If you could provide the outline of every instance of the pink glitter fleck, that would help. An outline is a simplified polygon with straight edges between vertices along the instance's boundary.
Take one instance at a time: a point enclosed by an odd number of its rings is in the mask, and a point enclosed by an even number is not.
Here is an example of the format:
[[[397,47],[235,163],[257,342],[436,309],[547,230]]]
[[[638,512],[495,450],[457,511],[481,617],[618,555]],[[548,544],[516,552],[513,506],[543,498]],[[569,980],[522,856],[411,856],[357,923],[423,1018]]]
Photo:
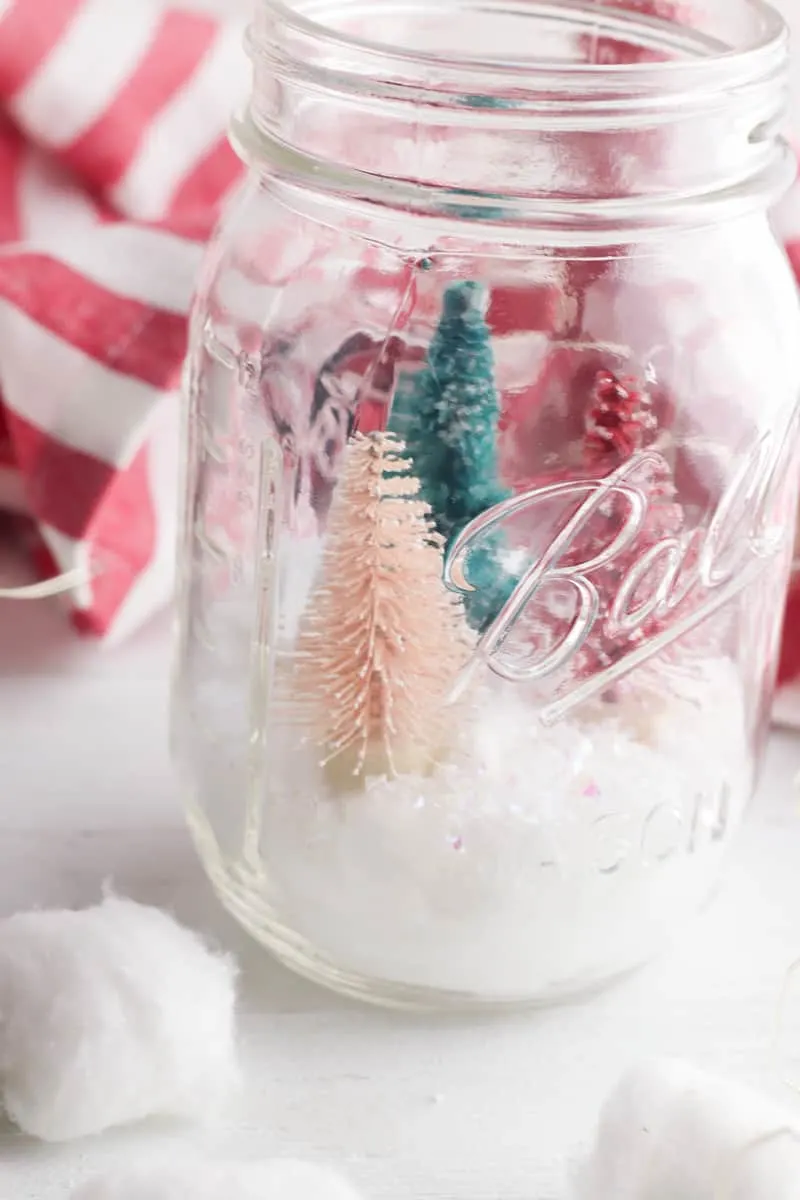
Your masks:
[[[453,839],[452,845],[454,850],[459,851],[463,850],[463,841],[461,837],[457,837]]]
[[[601,795],[601,791],[597,783],[593,781],[584,789],[583,795],[588,798],[595,799]]]

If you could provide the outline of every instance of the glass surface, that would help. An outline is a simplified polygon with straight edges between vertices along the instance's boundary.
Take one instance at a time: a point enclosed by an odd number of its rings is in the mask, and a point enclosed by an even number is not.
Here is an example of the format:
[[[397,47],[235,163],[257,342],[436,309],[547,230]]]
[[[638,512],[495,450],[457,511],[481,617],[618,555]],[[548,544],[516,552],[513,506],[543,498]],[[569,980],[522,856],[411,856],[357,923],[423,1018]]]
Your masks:
[[[793,281],[764,214],[784,175],[785,152],[763,118],[782,107],[776,25],[760,5],[725,3],[725,29],[700,5],[692,34],[663,8],[659,20],[613,5],[527,3],[385,5],[360,42],[361,5],[316,3],[306,13],[352,36],[342,42],[266,3],[252,35],[257,80],[252,114],[237,131],[254,168],[213,244],[195,307],[187,375],[186,501],[173,736],[194,838],[221,899],[251,932],[301,973],[362,998],[410,1006],[529,1003],[586,990],[650,957],[707,898],[752,791],[769,710],[796,508],[800,328]],[[529,65],[525,92],[488,58],[486,13],[504,63],[512,46],[533,45],[551,61]],[[258,73],[270,37],[290,65],[285,88]],[[455,18],[464,54],[483,49],[484,67],[442,56]],[[407,47],[391,75],[359,73],[390,45]],[[727,79],[726,134],[719,145],[721,79]],[[440,90],[437,112],[418,91],[422,66],[427,92]],[[568,63],[581,84],[552,75]]]

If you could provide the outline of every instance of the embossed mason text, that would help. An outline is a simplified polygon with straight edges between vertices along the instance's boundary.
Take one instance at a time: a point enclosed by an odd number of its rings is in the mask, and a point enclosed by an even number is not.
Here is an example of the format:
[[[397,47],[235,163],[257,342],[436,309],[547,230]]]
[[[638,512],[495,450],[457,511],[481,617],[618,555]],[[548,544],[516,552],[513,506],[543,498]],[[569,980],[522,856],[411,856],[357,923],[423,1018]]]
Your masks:
[[[565,669],[601,620],[606,634],[624,643],[655,619],[662,622],[657,635],[624,650],[612,666],[564,693],[541,714],[549,724],[656,654],[711,616],[752,583],[786,543],[788,525],[774,517],[777,477],[786,466],[780,440],[767,435],[739,460],[713,514],[695,528],[651,544],[625,571],[614,595],[601,595],[595,575],[618,561],[627,550],[635,552],[652,500],[642,482],[664,461],[655,450],[638,453],[607,478],[564,482],[532,490],[490,509],[465,528],[450,550],[444,576],[449,588],[462,594],[473,590],[469,582],[469,554],[488,537],[521,513],[534,514],[563,500],[566,517],[536,559],[531,562],[501,610],[481,638],[468,673],[482,662],[507,681],[531,682],[555,678]],[[559,641],[537,654],[508,652],[509,635],[526,608],[549,586],[556,582],[571,595],[573,613]],[[588,526],[613,505],[614,519],[610,519],[608,538],[592,548],[591,556],[575,561],[575,548]]]

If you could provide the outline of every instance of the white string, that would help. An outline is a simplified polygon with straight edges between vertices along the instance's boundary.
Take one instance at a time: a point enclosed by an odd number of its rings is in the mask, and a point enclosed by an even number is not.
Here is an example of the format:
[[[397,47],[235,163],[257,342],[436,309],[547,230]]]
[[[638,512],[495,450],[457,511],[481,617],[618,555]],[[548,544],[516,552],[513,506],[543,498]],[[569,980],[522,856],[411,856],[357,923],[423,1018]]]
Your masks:
[[[86,570],[78,568],[42,582],[30,585],[10,588],[0,588],[0,599],[21,600],[34,600],[47,598],[63,594],[88,583],[89,575]]]

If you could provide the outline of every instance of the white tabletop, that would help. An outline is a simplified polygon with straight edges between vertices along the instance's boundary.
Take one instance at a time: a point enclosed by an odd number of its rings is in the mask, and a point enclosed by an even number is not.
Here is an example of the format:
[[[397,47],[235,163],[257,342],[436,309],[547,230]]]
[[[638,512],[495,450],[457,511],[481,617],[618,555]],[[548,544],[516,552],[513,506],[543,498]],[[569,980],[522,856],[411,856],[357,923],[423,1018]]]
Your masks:
[[[120,651],[104,651],[73,638],[56,605],[0,605],[0,916],[30,906],[92,904],[108,880],[122,893],[169,909],[240,954],[242,966],[241,1034],[247,1084],[240,1106],[211,1134],[157,1124],[70,1146],[42,1147],[0,1125],[0,1200],[64,1200],[73,1184],[107,1164],[189,1143],[225,1157],[296,1155],[337,1163],[376,1200],[451,1198],[455,1200],[555,1200],[564,1195],[568,1160],[590,1136],[600,1099],[627,1065],[650,1053],[676,1054],[770,1089],[789,1101],[772,1048],[778,1004],[787,971],[800,954],[800,797],[791,783],[800,765],[800,738],[774,734],[761,791],[736,847],[721,892],[678,949],[631,979],[590,1002],[503,1020],[457,1021],[403,1017],[356,1007],[290,976],[236,930],[211,897],[184,830],[166,750],[168,635],[165,621]],[[202,0],[202,7],[232,9],[231,0]],[[800,1083],[800,1032],[796,1076]]]
[[[37,1145],[0,1126],[0,1200],[53,1200],[67,1196],[69,1185],[108,1162],[199,1139],[207,1150],[226,1156],[300,1155],[339,1163],[373,1198],[446,1197],[552,1200],[562,1195],[567,1158],[589,1137],[600,1099],[626,1065],[649,1053],[677,1054],[782,1092],[771,1049],[780,992],[788,968],[800,955],[800,822],[793,778],[800,763],[800,743],[792,734],[774,734],[761,793],[735,850],[722,891],[679,948],[658,963],[593,1001],[511,1019],[459,1021],[396,1016],[357,1007],[292,978],[237,932],[210,896],[184,830],[165,745],[169,654],[166,622],[113,653],[73,637],[56,605],[0,603],[0,915],[33,905],[81,905],[98,900],[104,881],[139,900],[164,906],[240,953],[243,965],[241,1034],[248,1087],[240,1104],[211,1135],[160,1124],[61,1148]]]

